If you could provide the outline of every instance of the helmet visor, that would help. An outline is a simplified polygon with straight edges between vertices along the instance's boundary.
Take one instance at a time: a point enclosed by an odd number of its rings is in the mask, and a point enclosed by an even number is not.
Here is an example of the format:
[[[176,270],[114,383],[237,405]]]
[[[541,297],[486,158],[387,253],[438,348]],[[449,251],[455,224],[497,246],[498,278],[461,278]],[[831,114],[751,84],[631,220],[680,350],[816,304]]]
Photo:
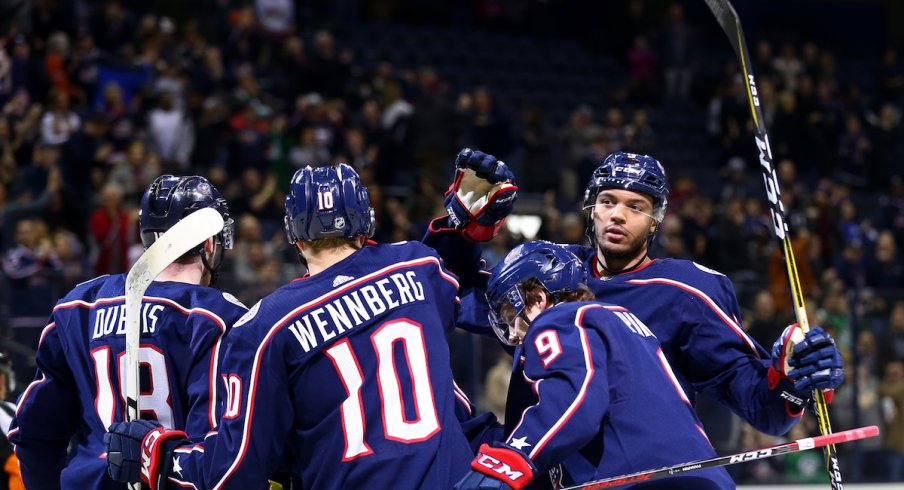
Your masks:
[[[511,331],[510,322],[513,323],[515,318],[521,315],[526,305],[520,284],[514,286],[499,297],[496,302],[490,301],[489,320],[494,332],[501,342],[507,345],[516,345],[509,340],[511,336]],[[502,311],[507,305],[511,305],[511,310],[507,311],[505,316]]]

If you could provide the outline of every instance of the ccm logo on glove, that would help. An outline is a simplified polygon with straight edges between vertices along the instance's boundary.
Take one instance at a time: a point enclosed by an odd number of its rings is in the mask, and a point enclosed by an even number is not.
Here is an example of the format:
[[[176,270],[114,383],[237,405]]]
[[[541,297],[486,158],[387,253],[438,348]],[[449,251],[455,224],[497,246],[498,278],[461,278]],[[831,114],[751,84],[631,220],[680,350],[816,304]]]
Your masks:
[[[481,453],[476,457],[476,463],[491,470],[496,473],[507,478],[512,481],[516,481],[524,475],[524,471],[518,471],[513,469],[507,464],[489,455]]]

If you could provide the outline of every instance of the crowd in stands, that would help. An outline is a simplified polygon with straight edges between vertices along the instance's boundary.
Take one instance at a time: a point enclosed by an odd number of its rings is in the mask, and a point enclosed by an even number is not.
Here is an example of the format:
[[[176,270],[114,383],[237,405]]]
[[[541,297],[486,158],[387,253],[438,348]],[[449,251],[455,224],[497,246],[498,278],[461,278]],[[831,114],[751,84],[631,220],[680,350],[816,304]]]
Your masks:
[[[378,218],[377,241],[420,239],[430,218],[442,213],[442,194],[452,174],[451,164],[459,147],[472,146],[511,162],[522,188],[520,210],[543,218],[537,238],[576,243],[584,242],[583,186],[604,155],[617,150],[669,155],[677,132],[662,122],[675,113],[696,114],[692,129],[704,138],[702,165],[686,157],[674,163],[659,155],[670,176],[669,211],[655,239],[655,256],[689,258],[728,275],[735,282],[747,331],[767,349],[793,317],[784,264],[766,204],[743,79],[723,37],[708,40],[678,2],[627,2],[632,21],[620,26],[621,52],[599,56],[617,61],[623,81],[605,94],[611,105],[575,104],[562,122],[547,116],[549,107],[498,103],[499,89],[491,85],[457,86],[427,60],[415,66],[362,57],[362,47],[346,40],[356,21],[393,15],[372,5],[369,12],[358,11],[356,2],[294,2],[290,0],[210,0],[181,15],[162,15],[144,1],[34,0],[30,12],[0,33],[0,249],[4,261],[0,329],[6,345],[33,350],[52,305],[70,287],[95,275],[126,271],[142,250],[136,227],[138,198],[159,173],[204,174],[224,193],[237,224],[236,247],[227,257],[219,286],[249,304],[303,272],[282,231],[283,201],[289,177],[299,166],[344,161],[354,166],[369,187]],[[841,72],[843,61],[813,39],[751,40],[759,91],[810,320],[832,332],[846,358],[847,379],[830,406],[835,427],[881,424],[885,437],[860,443],[856,479],[900,481],[904,476],[904,227],[904,65],[891,46],[855,79]],[[739,467],[738,482],[821,481],[825,473],[803,455]],[[480,1],[473,16],[482,29],[529,22],[505,10],[505,2]],[[718,449],[751,448],[774,443],[739,423]],[[526,236],[506,230],[485,249],[490,266]],[[483,376],[497,361],[498,350],[487,343],[480,358],[456,360]],[[724,46],[717,70],[705,68],[700,57],[714,48]],[[797,432],[815,432],[812,417],[805,417]],[[26,378],[34,367],[22,365],[16,370]]]

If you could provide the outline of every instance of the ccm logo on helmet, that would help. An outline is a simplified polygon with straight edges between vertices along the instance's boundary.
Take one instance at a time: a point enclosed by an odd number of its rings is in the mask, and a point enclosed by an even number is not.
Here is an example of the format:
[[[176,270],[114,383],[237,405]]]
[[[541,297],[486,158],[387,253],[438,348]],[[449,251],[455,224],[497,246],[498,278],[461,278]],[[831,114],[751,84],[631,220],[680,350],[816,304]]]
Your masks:
[[[513,470],[509,465],[491,456],[482,453],[477,456],[477,463],[491,470],[496,473],[505,477],[512,481],[516,481],[525,474],[521,471]]]

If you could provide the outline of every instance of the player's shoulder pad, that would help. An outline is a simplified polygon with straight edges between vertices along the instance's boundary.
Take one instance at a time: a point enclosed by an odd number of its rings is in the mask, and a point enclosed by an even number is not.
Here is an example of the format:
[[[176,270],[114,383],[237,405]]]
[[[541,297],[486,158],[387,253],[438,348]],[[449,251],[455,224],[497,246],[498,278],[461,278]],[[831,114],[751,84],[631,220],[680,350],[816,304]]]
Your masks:
[[[715,270],[690,260],[667,258],[656,259],[656,267],[650,267],[650,274],[671,277],[678,279],[685,278],[699,280],[710,280],[727,277],[725,275]]]
[[[228,302],[247,310],[247,306],[243,304],[240,300],[233,295],[227,292],[222,292],[223,298]]]
[[[432,248],[418,241],[400,241],[383,245],[399,253],[409,253],[413,255],[425,255],[438,256],[438,253]]]
[[[395,255],[397,261],[404,261],[415,260],[430,257],[442,262],[441,258],[436,250],[418,241],[403,241],[384,245],[386,251]]]
[[[260,300],[253,305],[250,309],[232,325],[232,328],[237,328],[247,323],[253,319],[257,314],[260,308],[261,302],[264,300]]]
[[[122,289],[123,293],[118,294],[120,295],[124,294],[124,288],[125,274],[119,275],[103,275],[87,280],[76,285],[63,297],[56,303],[58,305],[78,300],[92,302],[97,298],[103,295],[101,291],[110,283],[116,283],[117,279],[121,279],[121,288],[117,288],[115,284],[110,288],[117,289]],[[109,295],[109,290],[105,292]]]
[[[725,289],[733,291],[733,286],[729,278],[721,273],[715,270],[690,260],[676,259],[657,259],[657,267],[650,269],[649,274],[659,277],[664,277],[685,283],[693,287],[706,291]]]

